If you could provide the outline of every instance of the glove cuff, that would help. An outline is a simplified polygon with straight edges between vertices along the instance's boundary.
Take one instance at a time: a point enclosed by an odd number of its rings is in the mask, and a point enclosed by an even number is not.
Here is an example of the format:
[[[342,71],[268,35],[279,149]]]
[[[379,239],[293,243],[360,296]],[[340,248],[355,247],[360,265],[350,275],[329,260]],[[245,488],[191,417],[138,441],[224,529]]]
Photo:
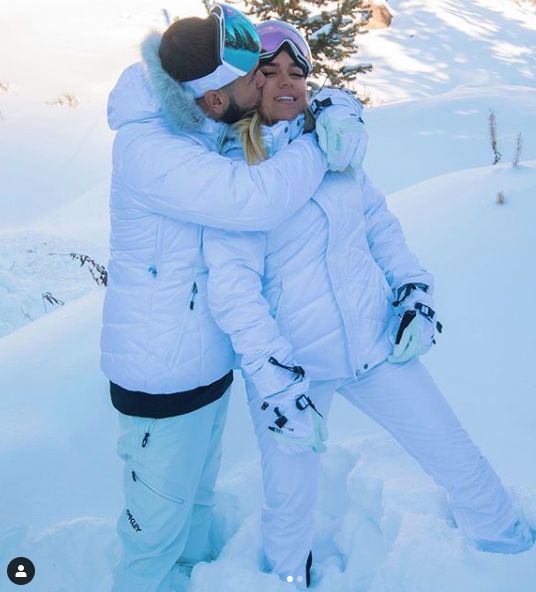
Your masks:
[[[413,291],[418,290],[428,293],[429,287],[427,284],[419,283],[410,283],[400,286],[396,291],[396,299],[393,303],[393,306],[396,307],[403,303],[403,302]]]
[[[408,283],[397,289],[397,300],[392,304],[396,308],[400,306],[402,310],[406,310],[406,315],[409,310],[409,312],[416,311],[433,324],[435,323],[435,327],[440,334],[443,327],[441,323],[436,320],[436,314],[434,309],[432,308],[433,302],[432,298],[428,292],[429,288],[428,284],[418,283]],[[420,299],[418,295],[413,293],[419,290],[427,295],[422,298],[423,302],[419,301]]]
[[[363,108],[363,103],[358,99],[347,89],[326,87],[321,89],[313,96],[309,106],[314,117],[316,120],[322,111],[331,106],[343,106],[349,109],[349,111],[355,114],[361,119]]]

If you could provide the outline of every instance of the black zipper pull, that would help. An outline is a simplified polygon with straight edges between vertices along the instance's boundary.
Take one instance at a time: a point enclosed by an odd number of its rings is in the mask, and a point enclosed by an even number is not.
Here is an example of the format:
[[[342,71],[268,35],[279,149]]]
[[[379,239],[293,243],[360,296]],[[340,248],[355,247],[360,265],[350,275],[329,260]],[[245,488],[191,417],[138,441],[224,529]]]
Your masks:
[[[146,447],[146,446],[148,442],[149,436],[150,438],[150,433],[148,432],[146,432],[142,441],[142,447]]]
[[[277,418],[274,422],[279,429],[282,429],[288,421],[288,420],[280,411],[278,407],[274,408],[274,412],[277,417]]]
[[[304,369],[300,366],[294,365],[295,366],[290,366],[282,364],[274,357],[272,355],[268,360],[271,364],[290,371],[303,378],[305,375]]]
[[[189,305],[190,310],[193,310],[194,308],[194,301],[195,297],[198,292],[198,288],[196,282],[194,281],[192,288],[191,295],[191,299]]]

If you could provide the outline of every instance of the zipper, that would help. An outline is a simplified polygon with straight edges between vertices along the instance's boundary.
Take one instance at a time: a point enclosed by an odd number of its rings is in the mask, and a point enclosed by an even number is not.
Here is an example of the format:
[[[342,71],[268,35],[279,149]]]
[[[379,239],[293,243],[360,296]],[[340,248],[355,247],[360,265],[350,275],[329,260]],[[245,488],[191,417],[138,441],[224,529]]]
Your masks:
[[[303,378],[305,375],[304,369],[300,366],[296,365],[292,366],[281,364],[275,357],[271,356],[268,361],[271,364],[287,370]]]
[[[139,477],[133,469],[131,472],[131,476],[134,482],[139,482],[152,492],[157,495],[174,503],[180,504],[184,504],[184,498],[177,498],[168,495],[160,491],[149,484],[143,479]]]
[[[193,310],[194,308],[194,304],[195,296],[197,295],[198,291],[198,289],[196,281],[194,281],[193,284],[191,292],[191,296],[189,306],[190,310]]]
[[[343,290],[336,289],[337,282],[335,282],[332,270],[332,263],[330,262],[331,248],[334,242],[332,221],[329,212],[329,208],[319,200],[313,198],[326,217],[328,229],[328,244],[326,254],[327,271],[332,291],[337,308],[343,320],[342,326],[344,334],[346,338],[346,347],[348,351],[348,358],[350,362],[350,367],[356,368],[360,368],[362,364],[358,363],[359,355],[359,340],[355,330],[352,320],[348,318],[343,306],[341,306],[341,296],[344,301],[347,297]],[[355,373],[354,378],[357,382],[357,373]]]
[[[142,440],[141,446],[144,448],[146,447],[152,431],[158,419],[153,419],[146,429],[144,436]]]
[[[195,298],[198,292],[198,286],[196,282],[197,272],[202,269],[204,265],[204,260],[202,255],[203,247],[203,227],[198,225],[197,230],[197,255],[195,265],[193,271],[193,279],[194,279],[191,291],[191,296],[189,304],[189,308],[192,312],[194,310],[195,302]]]

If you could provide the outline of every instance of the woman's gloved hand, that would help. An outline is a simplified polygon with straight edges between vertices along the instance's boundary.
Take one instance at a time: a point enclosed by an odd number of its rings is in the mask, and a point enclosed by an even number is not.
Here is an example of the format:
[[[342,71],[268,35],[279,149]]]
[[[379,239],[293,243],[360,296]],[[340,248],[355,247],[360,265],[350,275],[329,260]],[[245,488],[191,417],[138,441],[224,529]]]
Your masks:
[[[427,353],[435,342],[435,330],[441,333],[443,325],[435,320],[434,302],[431,295],[427,292],[428,286],[421,284],[406,284],[397,290],[397,300],[393,304],[398,317],[393,325],[393,351],[387,359],[390,363],[404,363],[413,358]]]
[[[310,449],[317,453],[325,452],[326,448],[325,442],[328,436],[327,428],[324,420],[307,393],[308,381],[298,381],[280,392],[263,399],[261,408],[266,414],[267,429],[272,432],[281,450],[288,453],[295,453]]]
[[[367,136],[362,118],[363,104],[351,93],[343,89],[331,88],[323,88],[312,97],[310,108],[316,120],[316,129],[319,145],[326,154],[329,171],[343,171],[350,165],[357,169],[361,166],[367,148]]]

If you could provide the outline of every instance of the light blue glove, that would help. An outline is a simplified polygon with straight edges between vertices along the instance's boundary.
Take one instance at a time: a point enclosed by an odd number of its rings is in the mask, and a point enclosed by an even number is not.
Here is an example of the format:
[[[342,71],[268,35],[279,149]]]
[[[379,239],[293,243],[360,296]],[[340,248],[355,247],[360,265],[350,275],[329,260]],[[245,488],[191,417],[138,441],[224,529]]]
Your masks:
[[[349,92],[343,89],[329,88],[324,88],[314,95],[310,104],[310,108],[316,120],[316,129],[319,145],[326,154],[328,163],[328,169],[332,171],[343,171],[350,166],[356,169],[361,166],[367,147],[367,136],[362,118],[363,104]]]
[[[403,363],[428,352],[434,343],[435,329],[442,331],[442,324],[435,321],[435,312],[433,308],[433,299],[427,292],[428,287],[423,284],[408,284],[401,287],[398,291],[398,299],[394,304],[398,318],[393,319],[392,334],[393,349],[391,355],[386,359],[391,363]]]
[[[318,454],[326,451],[325,441],[328,437],[327,427],[323,418],[306,392],[308,381],[301,381],[293,384],[285,390],[265,398],[260,408],[267,414],[267,427],[273,434],[280,449],[287,453],[298,453],[310,448]]]

